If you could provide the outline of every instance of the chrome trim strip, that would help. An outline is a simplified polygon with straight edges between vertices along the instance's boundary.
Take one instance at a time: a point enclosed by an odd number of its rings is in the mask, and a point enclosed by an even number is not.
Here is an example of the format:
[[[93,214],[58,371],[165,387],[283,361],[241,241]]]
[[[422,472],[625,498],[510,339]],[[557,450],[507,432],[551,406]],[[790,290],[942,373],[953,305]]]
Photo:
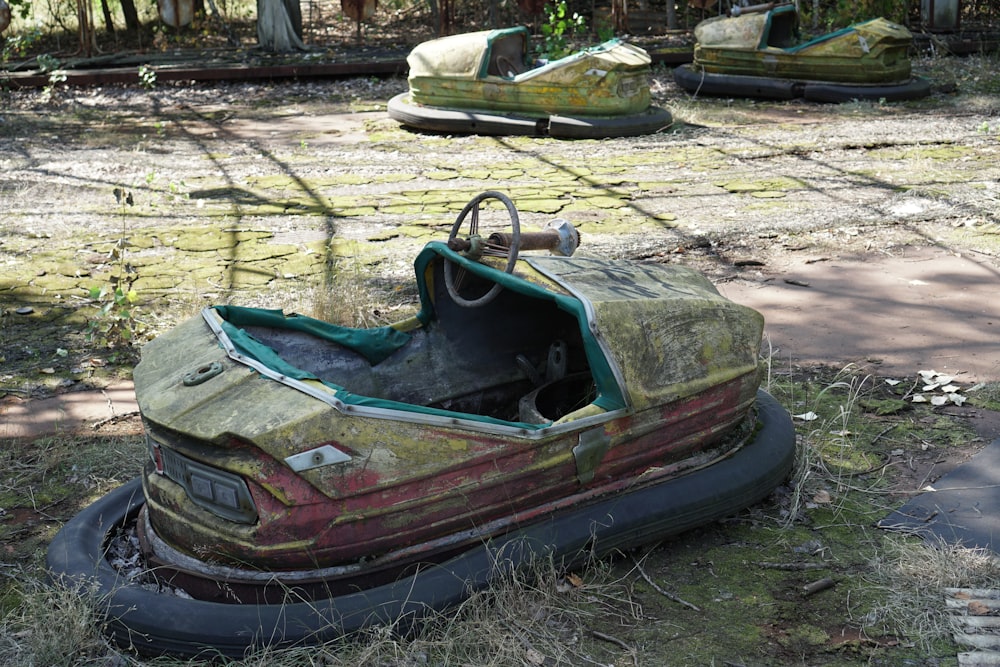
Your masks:
[[[263,376],[295,389],[327,404],[345,414],[448,428],[456,428],[508,437],[512,436],[530,440],[537,440],[568,432],[574,432],[624,416],[629,413],[627,409],[616,410],[536,430],[483,422],[476,420],[442,416],[410,411],[348,404],[338,399],[330,388],[317,383],[309,383],[277,373],[263,364],[239,353],[219,324],[221,317],[214,309],[208,307],[202,310],[202,316],[217,338],[220,344],[232,360],[254,369]],[[611,367],[617,374],[617,366],[612,363]]]

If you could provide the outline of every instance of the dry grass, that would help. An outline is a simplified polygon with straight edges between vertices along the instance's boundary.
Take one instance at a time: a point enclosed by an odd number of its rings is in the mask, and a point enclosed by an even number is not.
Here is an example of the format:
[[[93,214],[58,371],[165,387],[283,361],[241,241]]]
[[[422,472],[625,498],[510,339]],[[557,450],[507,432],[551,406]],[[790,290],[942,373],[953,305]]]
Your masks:
[[[311,315],[319,319],[340,325],[367,328],[379,327],[413,315],[418,307],[414,285],[407,283],[389,284],[383,279],[375,277],[371,267],[364,264],[360,258],[339,258],[327,284],[313,289],[307,300],[311,307]]]
[[[473,594],[458,608],[439,614],[412,630],[397,625],[370,629],[351,637],[317,646],[287,649],[261,649],[240,660],[219,662],[232,667],[357,667],[363,665],[386,667],[416,667],[424,665],[475,665],[479,667],[504,667],[515,665],[631,664],[636,650],[614,637],[615,630],[626,630],[642,619],[642,609],[632,600],[631,576],[617,578],[608,563],[594,563],[581,574],[563,574],[550,560],[526,569],[504,574],[490,590]],[[23,571],[24,584],[16,588],[22,603],[0,622],[0,664],[28,667],[79,667],[93,665],[178,667],[203,663],[169,658],[144,659],[113,649],[99,633],[98,606],[86,593],[42,584]]]
[[[950,587],[1000,589],[1000,560],[994,552],[981,549],[970,549],[946,543],[929,544],[906,538],[886,540],[886,548],[872,564],[870,581],[884,592],[883,604],[876,608],[872,620],[903,632],[907,638],[927,650],[936,642],[949,642],[955,628],[952,618],[946,611],[943,590]]]
[[[95,613],[96,605],[92,597],[83,591],[68,588],[48,586],[27,571],[19,568],[15,571],[3,572],[6,576],[17,577],[17,584],[7,591],[6,598],[17,597],[21,603],[0,619],[0,664],[23,667],[80,667],[84,665],[111,664],[107,659],[113,652],[100,632]]]

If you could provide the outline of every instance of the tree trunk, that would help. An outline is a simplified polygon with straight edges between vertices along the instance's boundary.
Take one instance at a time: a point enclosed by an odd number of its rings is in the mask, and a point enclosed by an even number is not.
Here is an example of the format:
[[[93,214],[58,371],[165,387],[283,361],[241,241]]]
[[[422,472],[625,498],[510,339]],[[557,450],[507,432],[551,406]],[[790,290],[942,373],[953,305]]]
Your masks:
[[[106,32],[113,35],[115,32],[114,24],[111,12],[108,4],[108,0],[101,0],[101,7],[105,25]]]
[[[122,11],[125,22],[126,28],[129,31],[138,31],[142,28],[140,23],[134,0],[121,0]]]
[[[617,34],[628,33],[628,15],[627,0],[612,0],[611,5],[611,18],[614,29]]]
[[[427,0],[427,4],[429,9],[431,13],[431,20],[432,24],[440,26],[440,19],[439,8],[437,0]]]
[[[259,46],[264,50],[274,52],[286,52],[294,50],[307,50],[302,40],[302,23],[301,8],[298,0],[257,0],[258,19],[257,24],[257,31]]]
[[[93,8],[90,0],[77,0],[77,8],[78,30],[80,45],[80,53],[85,57],[91,57],[97,51],[93,17]]]

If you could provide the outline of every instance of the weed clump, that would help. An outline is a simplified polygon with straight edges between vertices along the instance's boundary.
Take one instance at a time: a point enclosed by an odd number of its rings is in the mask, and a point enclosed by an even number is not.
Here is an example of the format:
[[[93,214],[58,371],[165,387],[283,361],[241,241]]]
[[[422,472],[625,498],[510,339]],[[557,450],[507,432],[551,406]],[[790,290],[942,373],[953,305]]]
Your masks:
[[[90,287],[88,297],[99,306],[95,317],[88,322],[87,333],[91,340],[108,348],[124,350],[134,356],[133,346],[140,342],[147,327],[140,317],[139,296],[133,286],[138,278],[138,270],[127,260],[127,249],[129,245],[126,216],[127,208],[135,205],[132,192],[118,186],[112,191],[121,210],[122,233],[109,252],[108,259],[117,268],[106,284]]]

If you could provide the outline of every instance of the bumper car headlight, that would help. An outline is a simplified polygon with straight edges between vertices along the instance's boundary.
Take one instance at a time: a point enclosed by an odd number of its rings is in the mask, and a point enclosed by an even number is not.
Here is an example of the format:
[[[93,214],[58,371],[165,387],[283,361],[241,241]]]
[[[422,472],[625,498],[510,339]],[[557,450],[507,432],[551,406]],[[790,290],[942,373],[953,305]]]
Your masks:
[[[619,83],[617,93],[618,97],[628,99],[640,93],[640,83],[634,78],[622,78]]]
[[[247,485],[240,476],[192,460],[167,447],[162,446],[152,438],[147,435],[147,443],[157,472],[183,487],[190,500],[201,507],[225,519],[241,523],[252,524],[257,521],[258,515]]]

